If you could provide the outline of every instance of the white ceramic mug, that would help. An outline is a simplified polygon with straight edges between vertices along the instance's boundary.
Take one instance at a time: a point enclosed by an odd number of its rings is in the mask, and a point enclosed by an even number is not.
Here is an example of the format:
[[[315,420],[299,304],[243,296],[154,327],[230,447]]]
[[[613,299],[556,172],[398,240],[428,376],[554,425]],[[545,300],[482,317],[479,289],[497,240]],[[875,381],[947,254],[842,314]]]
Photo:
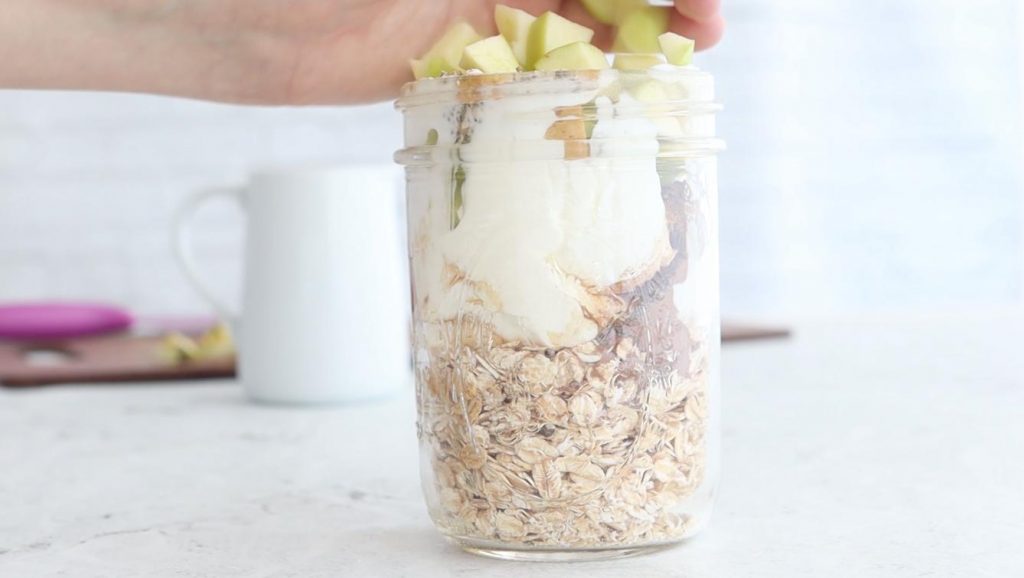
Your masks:
[[[257,173],[246,186],[210,189],[194,196],[183,205],[174,222],[174,244],[179,262],[189,280],[222,316],[231,320],[239,346],[239,375],[245,391],[254,401],[307,404],[336,403],[383,397],[410,383],[407,277],[402,239],[397,170],[390,166],[357,166]],[[187,224],[197,209],[207,201],[222,196],[237,201],[247,212],[245,267],[241,316],[227,309],[196,273]]]

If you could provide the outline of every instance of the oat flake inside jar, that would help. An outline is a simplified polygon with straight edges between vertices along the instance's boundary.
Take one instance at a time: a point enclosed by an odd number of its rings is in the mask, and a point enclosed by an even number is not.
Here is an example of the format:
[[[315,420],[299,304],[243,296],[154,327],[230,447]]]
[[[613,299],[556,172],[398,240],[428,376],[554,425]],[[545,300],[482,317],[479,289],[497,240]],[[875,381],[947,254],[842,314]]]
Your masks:
[[[406,85],[396,106],[405,114],[405,148],[395,156],[406,167],[414,320],[414,345],[423,486],[431,518],[444,534],[467,550],[497,557],[519,559],[587,559],[627,555],[671,545],[691,536],[708,520],[714,496],[719,457],[718,381],[719,329],[716,153],[722,145],[714,136],[713,78],[690,67],[636,71],[615,70],[451,76],[420,80]]]

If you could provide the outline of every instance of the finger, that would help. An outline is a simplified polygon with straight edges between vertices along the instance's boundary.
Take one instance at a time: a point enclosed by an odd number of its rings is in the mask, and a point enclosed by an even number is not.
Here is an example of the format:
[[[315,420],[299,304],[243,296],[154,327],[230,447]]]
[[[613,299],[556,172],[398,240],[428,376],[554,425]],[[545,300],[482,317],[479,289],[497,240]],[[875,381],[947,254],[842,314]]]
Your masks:
[[[678,13],[673,13],[670,23],[671,30],[695,41],[697,50],[703,50],[715,45],[722,37],[724,30],[724,21],[721,15],[716,15],[707,20],[699,21],[686,17]]]
[[[704,22],[712,20],[719,15],[720,9],[720,0],[675,0],[676,11],[683,16],[691,20],[698,22]]]

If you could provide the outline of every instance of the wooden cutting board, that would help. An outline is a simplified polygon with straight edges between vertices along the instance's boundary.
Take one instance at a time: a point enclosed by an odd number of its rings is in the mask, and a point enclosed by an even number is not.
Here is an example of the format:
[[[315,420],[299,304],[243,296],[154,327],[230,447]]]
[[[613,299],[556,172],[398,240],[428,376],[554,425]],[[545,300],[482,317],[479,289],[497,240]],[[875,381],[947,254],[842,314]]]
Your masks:
[[[230,356],[176,363],[160,357],[162,337],[140,337],[117,335],[113,336],[73,339],[54,342],[24,343],[0,342],[0,385],[8,387],[27,387],[63,383],[129,382],[227,378],[235,376],[235,358]]]
[[[0,342],[0,385],[7,387],[28,387],[66,383],[127,382],[171,381],[235,377],[236,371],[235,356],[230,356],[177,363],[172,363],[160,356],[162,338],[116,335],[36,343],[22,343]],[[791,332],[784,328],[726,323],[722,329],[722,340],[728,342],[787,337]]]
[[[783,327],[776,327],[759,325],[735,323],[726,321],[722,323],[721,334],[722,342],[730,342],[756,340],[788,338],[791,334],[790,329]]]

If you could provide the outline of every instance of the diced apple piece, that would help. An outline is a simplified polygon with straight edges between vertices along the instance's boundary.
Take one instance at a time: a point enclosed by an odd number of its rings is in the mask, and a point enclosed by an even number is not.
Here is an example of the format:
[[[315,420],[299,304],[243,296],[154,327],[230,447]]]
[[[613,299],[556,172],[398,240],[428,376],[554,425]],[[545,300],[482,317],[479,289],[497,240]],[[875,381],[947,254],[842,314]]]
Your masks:
[[[172,333],[161,339],[160,356],[166,361],[176,364],[198,359],[201,354],[199,347],[195,340],[189,337],[179,333]]]
[[[525,67],[527,63],[527,47],[530,28],[537,18],[525,11],[498,4],[495,8],[495,21],[499,31],[509,44],[519,63]]]
[[[439,57],[446,63],[457,68],[461,59],[465,46],[483,39],[468,22],[461,21],[452,25],[431,49],[429,54]]]
[[[427,71],[428,64],[426,59],[409,59],[409,65],[413,73],[414,78],[417,80],[430,76]]]
[[[519,63],[506,39],[499,34],[476,42],[469,45],[465,48],[460,64],[465,69],[478,69],[485,73],[503,73],[514,72],[519,68]]]
[[[667,31],[669,19],[669,9],[663,8],[645,7],[633,10],[621,20],[613,48],[615,52],[651,53],[660,51],[658,36]]]
[[[225,323],[218,323],[200,336],[197,342],[200,352],[200,356],[205,359],[219,357],[234,353],[234,343],[230,329]]]
[[[681,136],[683,134],[680,119],[671,114],[673,108],[670,103],[673,99],[673,94],[669,91],[670,86],[655,80],[647,80],[629,88],[629,93],[637,100],[645,104],[645,114],[658,130],[658,136],[664,138]]]
[[[608,68],[608,62],[603,52],[588,42],[580,41],[556,48],[548,53],[536,63],[535,70],[542,71],[571,70],[591,70]]]
[[[619,0],[581,0],[583,5],[590,14],[598,21],[605,24],[613,24],[616,22],[617,6]]]
[[[689,90],[683,85],[678,83],[666,84],[666,89],[668,90],[670,98],[678,100],[681,100],[689,98]]]
[[[564,18],[550,11],[544,13],[536,19],[530,28],[527,50],[527,67],[533,69],[539,60],[557,48],[580,42],[588,44],[594,35],[594,31]]]
[[[669,98],[668,91],[662,83],[655,80],[648,80],[628,89],[633,97],[642,102],[655,102],[664,101]]]
[[[615,21],[617,24],[622,22],[627,15],[639,8],[647,7],[651,3],[650,0],[617,0],[616,5]]]
[[[662,54],[654,53],[623,53],[615,55],[613,67],[619,70],[645,70],[656,65],[665,63],[665,59]]]
[[[416,79],[428,77],[439,76],[446,72],[456,72],[461,71],[460,63],[464,49],[467,45],[476,42],[482,38],[468,23],[461,21],[452,25],[421,59],[409,61]]]
[[[422,59],[410,61],[410,65],[417,80],[423,78],[438,77],[447,72],[457,72],[460,68],[451,65],[439,57],[428,55]]]
[[[646,5],[646,0],[581,0],[582,4],[593,17],[600,22],[607,24],[615,24],[621,21],[624,16],[636,8]]]
[[[678,34],[670,32],[667,32],[658,36],[658,41],[662,52],[666,57],[669,63],[678,66],[686,66],[692,63],[692,59],[695,45],[695,41]]]

